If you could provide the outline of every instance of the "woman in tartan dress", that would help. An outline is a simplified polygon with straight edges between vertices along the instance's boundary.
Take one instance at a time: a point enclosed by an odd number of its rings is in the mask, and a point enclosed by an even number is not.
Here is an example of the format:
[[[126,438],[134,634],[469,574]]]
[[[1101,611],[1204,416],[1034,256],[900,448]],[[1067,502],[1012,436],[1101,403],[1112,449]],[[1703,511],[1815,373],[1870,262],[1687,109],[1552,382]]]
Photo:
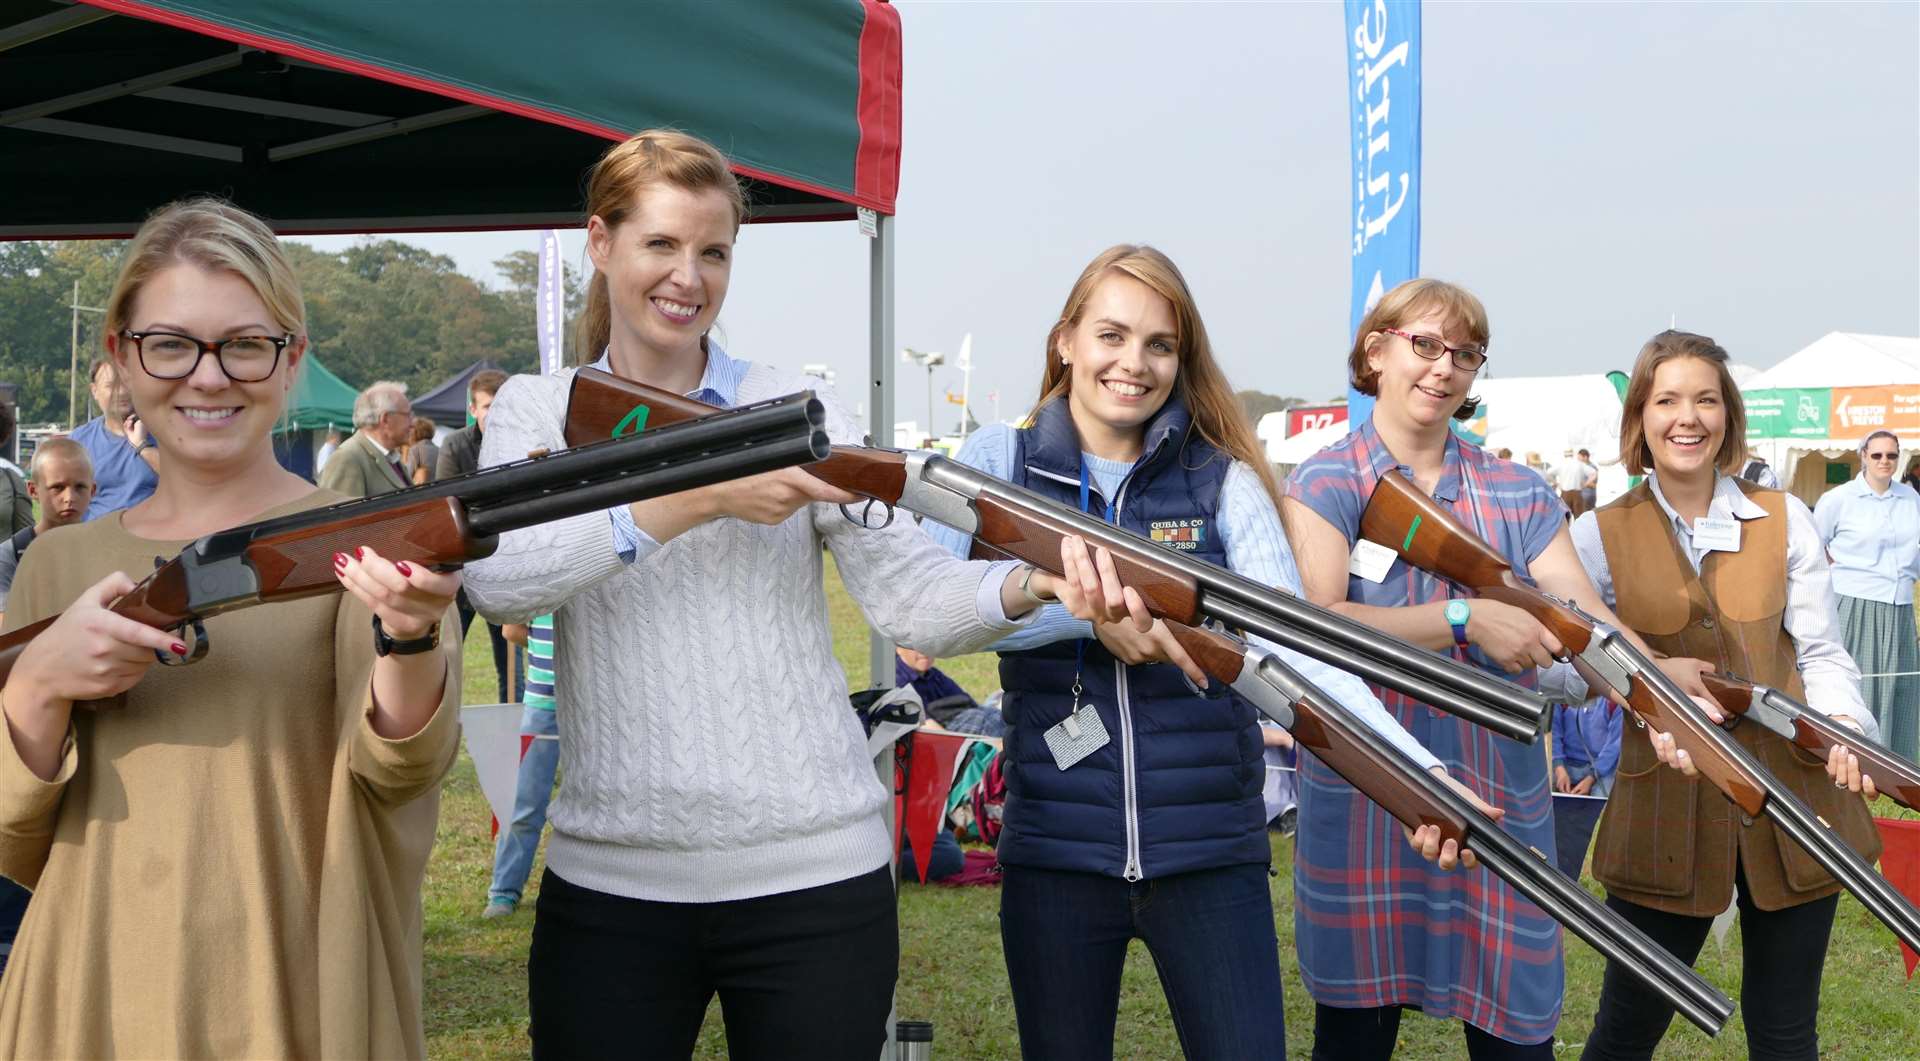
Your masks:
[[[1290,479],[1283,514],[1309,598],[1421,646],[1444,651],[1533,687],[1535,667],[1549,666],[1562,648],[1549,632],[1519,609],[1483,599],[1396,560],[1377,581],[1347,573],[1362,511],[1379,476],[1396,467],[1507,558],[1517,574],[1611,622],[1578,561],[1565,528],[1565,508],[1540,475],[1458,438],[1448,426],[1475,411],[1469,390],[1484,360],[1489,330],[1482,304],[1466,290],[1436,280],[1413,280],[1389,292],[1361,323],[1349,361],[1354,386],[1378,399],[1371,416],[1344,439],[1301,464]],[[1296,936],[1302,977],[1316,1001],[1315,1059],[1390,1057],[1403,1009],[1464,1022],[1469,1055],[1478,1058],[1550,1058],[1564,986],[1560,928],[1548,915],[1491,874],[1442,874],[1405,848],[1394,820],[1309,757],[1303,761],[1295,878]],[[1389,712],[1478,795],[1503,811],[1505,829],[1553,861],[1551,797],[1544,749],[1493,735],[1401,694],[1375,688]]]

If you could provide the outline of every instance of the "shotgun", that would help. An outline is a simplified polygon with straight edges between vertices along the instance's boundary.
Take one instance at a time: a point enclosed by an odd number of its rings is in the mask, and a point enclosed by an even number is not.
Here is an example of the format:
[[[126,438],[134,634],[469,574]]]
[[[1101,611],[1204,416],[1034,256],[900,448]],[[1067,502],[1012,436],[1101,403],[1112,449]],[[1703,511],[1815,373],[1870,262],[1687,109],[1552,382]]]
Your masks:
[[[1193,626],[1211,618],[1409,695],[1513,739],[1531,744],[1546,725],[1550,705],[1543,696],[1480,670],[1428,652],[1286,593],[1183,555],[1074,509],[930,452],[836,445],[831,455],[807,470],[824,481],[892,508],[897,506],[974,536],[975,558],[1016,559],[1058,575],[1061,538],[1072,533],[1109,550],[1122,583],[1135,587],[1156,617]],[[570,447],[711,413],[713,406],[585,367],[572,380],[565,437]]]
[[[340,550],[369,545],[385,558],[446,570],[493,554],[499,533],[823,458],[828,452],[824,407],[809,391],[657,431],[520,461],[418,487],[287,515],[206,535],[163,563],[112,606],[114,612],[158,629],[191,632],[192,652],[184,661],[156,653],[164,664],[182,665],[203,659],[210,647],[203,620],[236,609],[342,591],[331,560]],[[58,618],[54,615],[0,637],[0,684],[27,644]]]
[[[1558,638],[1575,668],[1593,689],[1608,689],[1635,714],[1638,723],[1671,734],[1677,748],[1687,751],[1698,771],[1743,812],[1756,819],[1765,814],[1910,947],[1920,950],[1920,912],[1832,831],[1831,827],[1710,719],[1695,702],[1616,629],[1520,580],[1503,557],[1395,470],[1382,475],[1362,515],[1361,536],[1395,550],[1404,561],[1458,585],[1481,598],[1501,601],[1524,610]]]
[[[1611,961],[1637,977],[1706,1034],[1716,1035],[1734,1010],[1732,1000],[1533,851],[1502,830],[1497,823],[1413,761],[1345,707],[1266,650],[1213,631],[1169,623],[1169,629],[1208,676],[1226,684],[1268,718],[1291,732],[1296,742],[1408,828],[1434,824],[1463,849],[1471,848],[1483,865]]]
[[[1776,688],[1751,683],[1732,675],[1710,672],[1702,675],[1703,682],[1714,699],[1734,714],[1762,726],[1810,752],[1826,758],[1834,745],[1843,745],[1860,759],[1863,774],[1873,779],[1876,790],[1910,809],[1920,809],[1920,765],[1834,721],[1828,715],[1795,700]]]

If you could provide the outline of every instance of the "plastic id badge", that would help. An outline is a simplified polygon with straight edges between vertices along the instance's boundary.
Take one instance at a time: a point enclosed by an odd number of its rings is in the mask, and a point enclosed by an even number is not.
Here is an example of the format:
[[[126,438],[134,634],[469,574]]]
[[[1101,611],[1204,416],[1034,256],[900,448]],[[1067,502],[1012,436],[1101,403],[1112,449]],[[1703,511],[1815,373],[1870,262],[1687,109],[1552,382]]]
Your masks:
[[[1109,743],[1111,739],[1094,705],[1089,703],[1082,705],[1065,719],[1044,731],[1044,738],[1059,770],[1066,770]]]

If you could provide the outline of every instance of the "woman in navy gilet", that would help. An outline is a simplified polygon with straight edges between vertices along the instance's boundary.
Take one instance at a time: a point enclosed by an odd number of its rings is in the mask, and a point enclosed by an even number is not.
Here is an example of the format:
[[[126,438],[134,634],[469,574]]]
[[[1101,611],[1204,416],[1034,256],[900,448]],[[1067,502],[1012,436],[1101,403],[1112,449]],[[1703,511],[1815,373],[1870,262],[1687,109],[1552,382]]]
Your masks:
[[[1291,743],[1282,730],[1263,731],[1253,708],[1207,681],[1158,621],[1132,619],[1089,625],[1050,606],[1038,621],[1000,643],[1008,798],[997,856],[1004,870],[1000,926],[1024,1055],[1051,1058],[1109,1058],[1128,941],[1141,938],[1154,959],[1183,1049],[1190,1058],[1274,1058],[1286,1053],[1281,981],[1268,876],[1271,855],[1262,796],[1263,742]],[[1040,401],[1025,427],[989,426],[971,436],[960,461],[1075,506],[1178,551],[1298,592],[1298,577],[1277,516],[1277,487],[1240,406],[1214,360],[1195,302],[1174,263],[1152,248],[1120,245],[1103,252],[1082,272],[1048,338]],[[1360,680],[1289,653],[1289,661],[1428,767],[1438,762],[1394,724]],[[968,539],[929,523],[935,538],[965,556]],[[1438,838],[1415,835],[1415,844],[1439,859]]]

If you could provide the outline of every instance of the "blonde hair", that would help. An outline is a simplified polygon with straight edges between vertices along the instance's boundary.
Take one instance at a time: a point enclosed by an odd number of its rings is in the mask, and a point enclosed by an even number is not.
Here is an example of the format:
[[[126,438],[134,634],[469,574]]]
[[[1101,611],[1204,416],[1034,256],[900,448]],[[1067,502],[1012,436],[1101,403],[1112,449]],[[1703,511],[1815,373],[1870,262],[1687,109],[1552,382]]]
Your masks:
[[[1120,244],[1101,252],[1084,269],[1070,291],[1060,315],[1047,335],[1041,393],[1033,412],[1067,394],[1071,388],[1071,369],[1058,356],[1060,342],[1081,320],[1088,300],[1100,281],[1113,272],[1134,278],[1167,300],[1174,310],[1179,363],[1174,392],[1188,408],[1194,431],[1215,449],[1252,467],[1277,510],[1281,492],[1242,405],[1215,360],[1203,322],[1183,275],[1168,257],[1151,246]]]
[[[736,232],[747,216],[746,198],[724,155],[706,140],[673,130],[653,129],[641,132],[606,151],[592,169],[587,186],[587,214],[599,217],[608,228],[616,227],[628,218],[641,191],[663,183],[690,192],[713,190],[723,193],[733,210]],[[611,308],[605,276],[596,271],[589,284],[586,305],[577,326],[575,360],[586,365],[597,359],[610,338]]]
[[[1491,334],[1488,316],[1482,302],[1468,290],[1449,282],[1427,278],[1416,278],[1402,283],[1386,293],[1361,320],[1349,358],[1350,379],[1355,391],[1377,397],[1379,373],[1370,367],[1368,340],[1376,333],[1388,328],[1400,328],[1424,316],[1437,315],[1467,336],[1468,341],[1484,349],[1489,345]],[[1478,398],[1468,397],[1452,415],[1455,420],[1467,421],[1477,414],[1480,405]]]
[[[167,204],[150,215],[127,246],[105,311],[105,331],[112,336],[129,329],[134,300],[152,276],[175,264],[191,264],[207,270],[233,272],[246,281],[286,335],[305,336],[305,310],[298,279],[270,228],[258,217],[220,198],[196,197]]]
[[[1653,336],[1639,351],[1624,398],[1620,430],[1620,458],[1630,475],[1643,475],[1654,462],[1644,434],[1643,411],[1651,396],[1654,377],[1660,365],[1681,358],[1696,358],[1712,365],[1717,375],[1726,413],[1725,433],[1715,458],[1715,467],[1724,474],[1733,475],[1747,463],[1746,422],[1742,396],[1729,370],[1729,354],[1710,337],[1669,329]]]

